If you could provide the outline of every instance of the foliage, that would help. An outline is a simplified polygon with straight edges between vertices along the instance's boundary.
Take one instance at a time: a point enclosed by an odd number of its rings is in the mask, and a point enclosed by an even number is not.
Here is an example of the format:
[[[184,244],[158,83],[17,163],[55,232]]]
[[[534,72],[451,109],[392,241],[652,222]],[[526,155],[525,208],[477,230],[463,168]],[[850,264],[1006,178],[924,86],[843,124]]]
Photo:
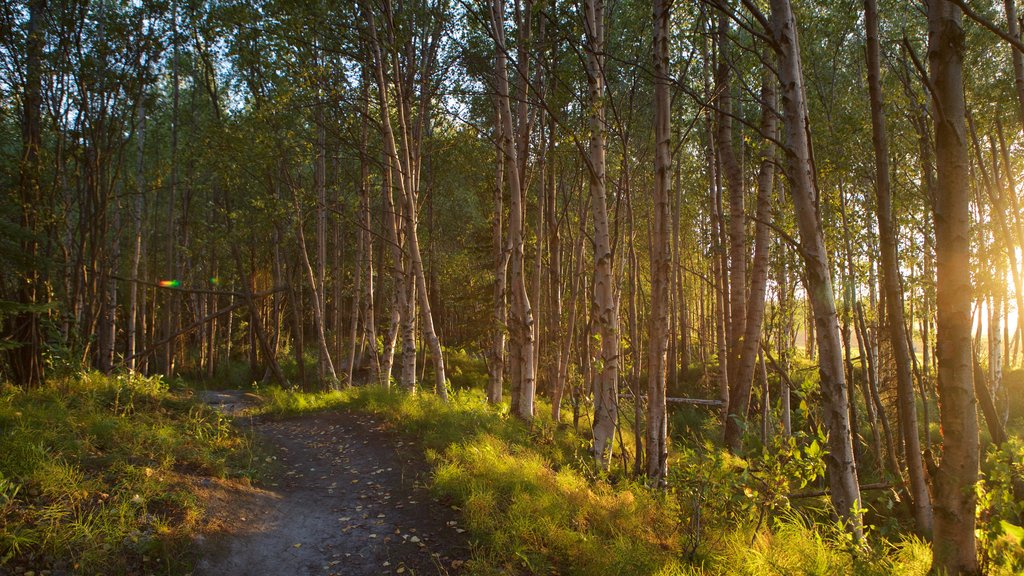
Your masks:
[[[682,530],[685,552],[692,559],[704,551],[715,548],[722,543],[717,541],[737,526],[754,525],[755,532],[768,520],[790,510],[790,495],[818,479],[824,474],[823,452],[824,438],[816,438],[807,442],[797,437],[784,438],[780,436],[763,448],[757,458],[742,459],[708,441],[680,445],[670,469],[670,485],[680,504],[684,526]]]
[[[978,485],[979,546],[983,561],[991,574],[1019,574],[1024,571],[1024,496],[1024,440],[1012,435],[1009,440],[1000,447],[993,446],[987,451],[984,469],[986,478]]]
[[[184,393],[170,391],[164,380],[128,374],[106,377],[93,372],[29,392],[8,387],[0,392],[0,564],[93,573],[99,570],[110,573],[181,573],[188,564],[187,548],[204,512],[189,488],[188,476],[250,475],[252,461],[249,440],[233,430],[225,417],[189,400]]]
[[[278,416],[325,409],[370,411],[421,442],[435,468],[433,489],[463,512],[466,527],[478,543],[469,566],[472,574],[543,573],[576,574],[759,574],[926,574],[931,562],[929,546],[914,537],[893,543],[877,537],[872,546],[854,551],[840,525],[822,512],[792,507],[787,495],[819,478],[823,470],[822,438],[797,438],[777,441],[748,461],[732,456],[712,443],[676,446],[669,491],[654,490],[641,482],[594,473],[587,440],[563,424],[557,429],[541,406],[532,428],[505,415],[505,407],[488,406],[479,390],[459,390],[446,405],[433,396],[371,387],[324,393],[305,393],[272,388],[261,391],[265,401],[258,411]]]

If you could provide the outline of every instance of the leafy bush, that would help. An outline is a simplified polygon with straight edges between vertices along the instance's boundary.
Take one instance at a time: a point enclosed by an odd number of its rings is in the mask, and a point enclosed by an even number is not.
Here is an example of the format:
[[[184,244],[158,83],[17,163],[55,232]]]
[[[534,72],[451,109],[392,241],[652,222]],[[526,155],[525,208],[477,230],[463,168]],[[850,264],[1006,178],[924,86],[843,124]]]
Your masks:
[[[1013,436],[1000,447],[991,446],[986,455],[983,480],[978,484],[978,533],[983,563],[990,574],[1024,574],[1024,502],[1024,442],[1020,437]]]

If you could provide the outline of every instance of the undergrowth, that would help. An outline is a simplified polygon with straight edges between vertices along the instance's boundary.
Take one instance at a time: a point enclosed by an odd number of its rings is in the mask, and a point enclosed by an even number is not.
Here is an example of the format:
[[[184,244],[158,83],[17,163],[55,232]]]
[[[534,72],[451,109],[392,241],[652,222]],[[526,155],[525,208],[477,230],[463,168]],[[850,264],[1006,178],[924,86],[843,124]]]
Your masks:
[[[0,388],[0,570],[94,573],[180,574],[188,570],[188,544],[202,517],[202,507],[189,488],[188,476],[245,476],[252,469],[251,441],[234,430],[226,418],[178,393],[172,393],[161,379],[132,375],[105,376],[90,372],[40,389],[26,391],[11,387]]]
[[[465,390],[455,393],[446,405],[430,394],[415,395],[373,387],[309,394],[272,388],[262,391],[266,401],[260,411],[271,414],[291,414],[324,409],[350,409],[377,414],[397,429],[420,440],[435,470],[433,490],[459,507],[476,544],[469,567],[470,574],[504,574],[769,575],[896,574],[907,576],[926,574],[931,561],[930,546],[912,537],[893,542],[875,535],[870,547],[855,552],[840,528],[828,522],[826,513],[806,514],[780,502],[782,486],[766,495],[763,472],[740,472],[748,465],[709,446],[675,451],[674,473],[668,490],[653,489],[622,474],[595,471],[586,438],[563,423],[553,423],[544,404],[538,404],[536,421],[530,427],[507,415],[507,406],[489,406],[479,391]],[[693,518],[700,515],[707,533],[693,545]],[[780,465],[775,475],[798,474],[792,464]],[[729,509],[727,521],[716,523],[717,508]],[[704,486],[699,500],[693,500],[693,485]],[[775,513],[765,519],[766,501]],[[741,486],[744,478],[760,489]]]

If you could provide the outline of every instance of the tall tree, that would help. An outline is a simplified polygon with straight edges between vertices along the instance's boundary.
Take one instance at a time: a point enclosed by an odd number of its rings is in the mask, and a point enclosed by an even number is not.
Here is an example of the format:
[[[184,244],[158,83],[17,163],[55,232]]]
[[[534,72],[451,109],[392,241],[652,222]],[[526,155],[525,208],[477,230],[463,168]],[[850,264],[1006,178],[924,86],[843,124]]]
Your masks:
[[[796,22],[789,0],[771,0],[770,32],[777,52],[785,142],[785,165],[800,238],[799,247],[805,270],[805,284],[813,315],[822,401],[822,417],[829,435],[829,453],[826,457],[826,467],[833,506],[858,541],[863,536],[860,491],[854,455],[841,342],[830,267],[818,205],[818,193],[812,159],[809,126]]]
[[[672,267],[669,238],[671,225],[670,180],[672,159],[670,148],[671,126],[670,72],[669,67],[669,37],[671,0],[654,0],[653,5],[653,35],[654,112],[655,147],[654,162],[653,215],[651,238],[651,304],[648,351],[648,359],[647,475],[661,483],[667,482],[668,448],[666,392],[667,378],[666,354],[668,345],[670,304],[669,295]]]
[[[609,226],[606,182],[607,128],[605,116],[606,83],[605,72],[605,5],[603,0],[586,0],[584,4],[584,21],[586,66],[590,112],[589,125],[590,135],[588,163],[591,204],[594,227],[594,263],[592,312],[600,342],[599,368],[594,379],[594,417],[593,428],[595,457],[602,467],[606,467],[618,418],[617,407],[619,361],[619,306],[613,264],[612,238]]]
[[[776,164],[774,145],[778,132],[777,114],[775,109],[776,101],[775,79],[766,73],[763,82],[760,96],[762,103],[761,131],[766,138],[757,180],[758,191],[756,208],[754,254],[751,268],[749,292],[744,310],[732,312],[743,314],[742,335],[737,342],[740,347],[730,393],[729,414],[725,426],[725,441],[730,450],[737,451],[740,447],[743,429],[747,416],[756,362],[760,351],[761,338],[765,307],[765,295],[767,286],[773,189]],[[743,297],[742,293],[733,296]]]
[[[46,35],[45,24],[47,0],[33,0],[28,3],[29,13],[26,34],[26,50],[21,129],[22,133],[18,191],[22,232],[26,237],[21,243],[21,251],[30,264],[20,281],[18,296],[20,310],[11,321],[10,333],[15,345],[9,356],[14,382],[29,387],[38,387],[44,382],[43,337],[38,307],[41,302],[42,276],[36,261],[39,255],[40,211],[46,203],[42,196],[40,149],[41,145],[43,56]]]
[[[528,139],[522,136],[528,133],[525,94],[520,94],[517,115],[520,131],[514,129],[508,75],[508,48],[505,40],[504,21],[505,6],[503,0],[491,0],[491,33],[496,47],[495,66],[496,99],[501,120],[501,146],[504,163],[504,172],[510,195],[509,214],[509,241],[510,251],[512,304],[509,324],[513,386],[518,392],[518,400],[515,404],[517,416],[525,420],[532,420],[534,411],[533,401],[536,384],[536,367],[534,361],[533,311],[531,307],[526,285],[525,270],[523,217],[526,186],[523,171],[525,160],[522,156],[527,153]],[[525,85],[528,81],[528,69],[524,60],[527,53],[521,44],[530,37],[523,29],[529,27],[529,15],[533,4],[527,0],[525,8],[519,5],[519,0],[514,0],[520,47],[518,73],[519,81]]]
[[[443,351],[434,322],[419,241],[419,203],[423,140],[429,131],[435,87],[434,82],[443,17],[441,6],[426,2],[419,7],[426,17],[420,37],[415,38],[404,30],[397,30],[396,13],[389,0],[384,3],[383,25],[386,32],[386,51],[382,46],[376,28],[376,20],[372,11],[368,11],[382,129],[386,152],[394,174],[393,180],[402,200],[403,225],[408,254],[406,274],[411,294],[408,305],[412,314],[418,301],[423,333],[433,360],[435,393],[447,400],[447,384]],[[396,122],[392,122],[391,101],[393,97]],[[403,347],[403,358],[410,351]],[[406,342],[410,338],[406,330]]]
[[[936,172],[934,214],[936,270],[936,356],[943,446],[941,462],[933,474],[934,515],[933,572],[950,574],[980,574],[975,535],[976,484],[978,479],[979,461],[977,408],[972,371],[971,310],[972,294],[970,258],[971,246],[970,191],[963,72],[965,42],[961,9],[950,0],[928,0],[928,61],[934,123],[935,163]]]
[[[910,355],[897,250],[897,240],[892,211],[888,138],[881,83],[879,28],[877,0],[864,0],[867,51],[867,74],[871,112],[872,140],[875,156],[875,179],[876,207],[881,255],[881,276],[885,298],[891,348],[896,367],[898,409],[914,514],[919,530],[926,535],[932,531],[932,515],[930,498],[922,460]]]

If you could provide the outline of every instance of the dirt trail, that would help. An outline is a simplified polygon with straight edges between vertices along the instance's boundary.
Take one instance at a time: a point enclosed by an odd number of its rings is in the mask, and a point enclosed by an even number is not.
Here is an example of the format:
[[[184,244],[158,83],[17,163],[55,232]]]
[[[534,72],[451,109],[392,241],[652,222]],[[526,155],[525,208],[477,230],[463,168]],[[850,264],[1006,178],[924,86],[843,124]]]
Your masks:
[[[211,510],[210,532],[199,540],[200,558],[195,574],[211,576],[274,575],[330,575],[349,576],[387,574],[430,575],[458,573],[468,553],[468,543],[454,510],[436,501],[425,487],[430,471],[419,450],[371,416],[348,412],[325,412],[283,420],[254,419],[252,425],[257,436],[276,459],[275,474],[259,490],[213,480],[198,488]],[[227,412],[237,413],[253,401],[238,392],[203,392],[203,400]]]

